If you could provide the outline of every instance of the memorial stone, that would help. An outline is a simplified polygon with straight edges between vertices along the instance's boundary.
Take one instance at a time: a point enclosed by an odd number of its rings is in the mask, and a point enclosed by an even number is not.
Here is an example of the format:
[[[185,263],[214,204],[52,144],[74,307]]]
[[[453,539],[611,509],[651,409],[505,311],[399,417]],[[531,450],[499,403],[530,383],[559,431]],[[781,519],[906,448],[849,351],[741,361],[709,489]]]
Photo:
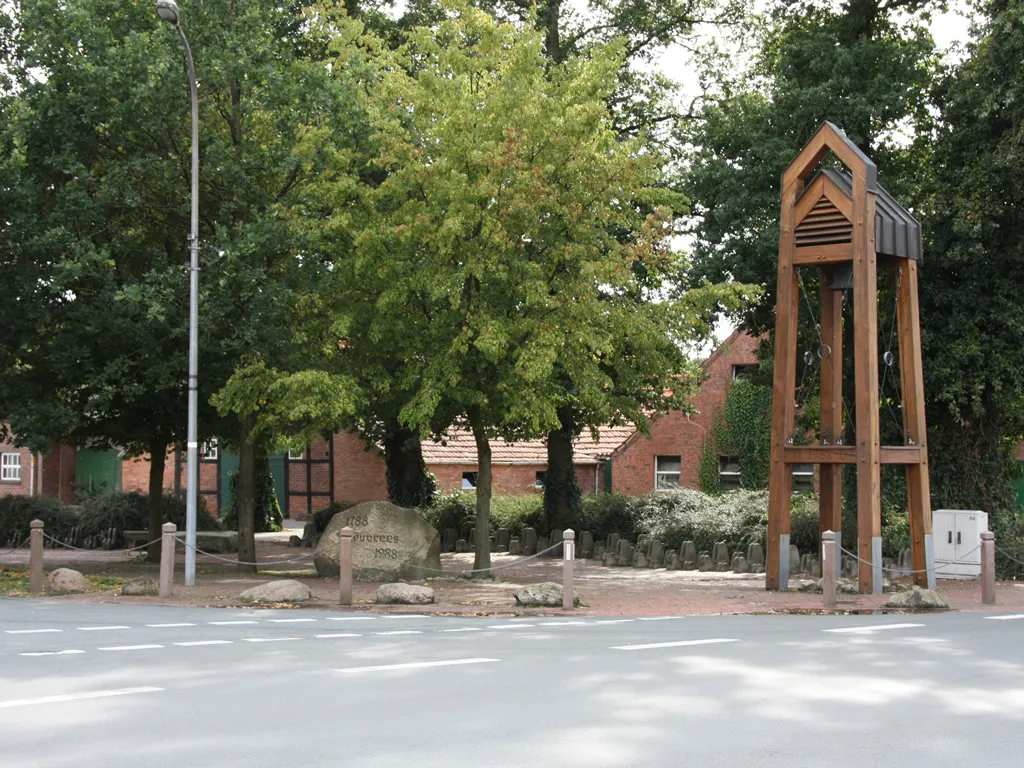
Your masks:
[[[536,545],[534,554],[542,552],[549,546],[548,540],[548,536],[538,536],[536,540]]]
[[[489,547],[489,551],[493,553],[497,551],[496,536],[488,536]]]
[[[613,533],[608,536],[606,544],[606,550],[617,553],[618,551],[618,544],[621,538],[618,533]]]
[[[455,547],[455,553],[464,553],[469,551],[469,545],[466,539],[459,538],[456,542]]]
[[[649,567],[647,556],[641,549],[637,548],[633,554],[632,566],[638,568],[645,568]]]
[[[619,566],[627,567],[632,565],[633,552],[634,550],[633,546],[627,539],[620,539],[618,546],[617,561]]]
[[[651,542],[649,560],[649,566],[652,568],[660,568],[664,566],[665,554],[665,548],[663,543],[659,540],[655,540]]]
[[[509,554],[515,556],[521,556],[523,553],[522,541],[517,537],[510,538],[509,549]]]
[[[606,551],[604,543],[599,542],[594,543],[593,558],[598,560],[602,560]]]
[[[458,538],[458,532],[454,528],[449,528],[445,530],[442,547],[442,552],[455,552],[455,545]]]
[[[710,554],[706,552],[702,552],[698,554],[697,566],[698,570],[707,572],[708,571],[713,571],[714,565]]]
[[[503,546],[507,549],[510,543],[510,534],[508,529],[504,528],[498,528],[496,538],[496,543],[499,548]]]
[[[562,553],[563,531],[560,529],[552,529],[550,533],[548,546],[557,545],[552,551],[548,553],[548,556],[553,557],[560,557]]]
[[[579,557],[584,558],[591,558],[594,554],[594,550],[595,546],[593,536],[590,531],[583,531],[580,537],[579,548]]]
[[[800,573],[801,569],[800,554],[798,548],[794,545],[790,545],[790,573],[793,574]]]
[[[673,551],[669,553],[665,566],[669,570],[679,570],[681,563],[680,558],[678,553]]]
[[[681,546],[679,555],[681,562],[681,569],[686,570],[693,570],[697,569],[699,560],[697,551],[695,547],[695,543],[691,541],[684,541]]]
[[[536,554],[538,541],[537,540],[537,534],[535,529],[531,527],[524,528],[522,548],[522,554],[527,556]]]
[[[738,552],[733,554],[731,562],[731,570],[735,573],[749,573],[750,571],[746,558],[742,553]]]
[[[711,558],[714,562],[714,571],[724,572],[730,569],[729,549],[725,541],[715,543]]]
[[[764,555],[762,546],[758,543],[752,543],[748,545],[746,558],[750,568],[750,573],[764,573]]]
[[[385,502],[366,502],[350,508],[334,516],[319,541],[314,554],[314,564],[320,577],[335,577],[339,574],[338,555],[341,528],[348,526],[353,529],[353,579],[360,581],[395,581],[402,578],[422,578],[432,574],[424,569],[440,570],[440,537],[417,510],[404,508]]]

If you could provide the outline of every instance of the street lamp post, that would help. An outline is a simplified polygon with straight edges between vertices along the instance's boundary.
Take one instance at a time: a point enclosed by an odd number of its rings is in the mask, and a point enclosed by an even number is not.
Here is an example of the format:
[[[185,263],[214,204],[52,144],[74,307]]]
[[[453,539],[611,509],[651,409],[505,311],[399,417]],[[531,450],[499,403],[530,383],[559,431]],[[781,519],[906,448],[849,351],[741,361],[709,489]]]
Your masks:
[[[189,240],[190,266],[189,354],[188,367],[188,391],[186,523],[185,586],[194,586],[196,561],[196,528],[199,462],[197,428],[198,388],[198,279],[199,275],[198,242],[198,180],[199,158],[198,129],[198,94],[194,62],[188,40],[180,25],[180,12],[174,0],[157,0],[156,7],[159,17],[173,26],[178,32],[184,48],[190,80],[192,119],[191,195],[191,224]]]

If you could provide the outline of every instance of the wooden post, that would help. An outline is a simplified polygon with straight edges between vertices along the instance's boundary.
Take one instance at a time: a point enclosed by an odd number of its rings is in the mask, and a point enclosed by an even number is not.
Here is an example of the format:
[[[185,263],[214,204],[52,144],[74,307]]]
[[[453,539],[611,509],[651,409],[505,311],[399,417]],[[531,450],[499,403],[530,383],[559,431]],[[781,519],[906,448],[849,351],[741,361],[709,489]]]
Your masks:
[[[927,450],[927,441],[921,347],[920,322],[918,311],[918,274],[916,261],[906,259],[902,264],[903,271],[897,302],[901,383],[905,442],[920,446],[920,463],[906,465],[908,513],[913,565],[913,582],[918,586],[935,588],[934,558]]]
[[[162,525],[159,589],[159,597],[164,598],[172,597],[173,587],[176,542],[175,535],[177,530],[175,523],[166,523]]]
[[[863,561],[859,570],[859,585],[861,593],[882,593],[881,558],[880,459],[879,393],[878,388],[877,259],[875,248],[875,216],[876,194],[867,191],[865,179],[852,168],[853,174],[853,206],[854,218],[852,234],[853,260],[855,388],[856,392],[856,424],[858,556],[872,567],[864,567]]]
[[[828,610],[834,610],[837,604],[836,599],[837,571],[835,564],[838,559],[838,549],[836,543],[836,533],[830,530],[821,533],[822,557],[822,577],[824,608]]]
[[[344,605],[352,605],[353,597],[353,575],[352,550],[354,530],[350,526],[345,526],[340,530],[339,545],[339,604]]]
[[[995,556],[995,547],[994,534],[988,531],[980,533],[981,539],[982,598],[982,603],[986,605],[994,605],[996,601]]]
[[[574,607],[573,574],[574,564],[574,539],[575,535],[573,529],[565,529],[563,532],[563,609],[569,610]]]
[[[766,554],[766,589],[788,590],[790,515],[792,488],[792,476],[790,468],[784,461],[784,449],[794,429],[797,338],[799,307],[798,279],[793,262],[794,236],[794,210],[797,197],[804,184],[798,177],[787,180],[784,174],[780,230],[780,242],[777,290],[769,494],[768,547]]]
[[[29,590],[31,594],[40,594],[43,590],[43,579],[44,521],[37,519],[30,521],[30,585]]]
[[[833,273],[826,268],[822,271],[821,292],[821,337],[828,350],[819,350],[820,364],[820,429],[822,444],[837,445],[843,436],[843,345],[842,304],[840,294],[832,289]],[[819,530],[822,534],[827,531],[833,532],[836,549],[841,548],[842,514],[842,464],[819,464]],[[837,555],[834,561],[837,576],[841,560]]]

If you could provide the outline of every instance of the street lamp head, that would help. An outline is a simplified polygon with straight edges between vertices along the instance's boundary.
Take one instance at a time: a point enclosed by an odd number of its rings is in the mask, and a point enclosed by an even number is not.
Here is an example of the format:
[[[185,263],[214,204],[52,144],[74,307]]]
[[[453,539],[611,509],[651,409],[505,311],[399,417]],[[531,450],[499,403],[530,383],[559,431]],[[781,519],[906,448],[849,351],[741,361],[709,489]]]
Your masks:
[[[179,22],[179,10],[177,4],[172,0],[157,0],[156,4],[157,12],[161,19],[172,25],[177,26]]]

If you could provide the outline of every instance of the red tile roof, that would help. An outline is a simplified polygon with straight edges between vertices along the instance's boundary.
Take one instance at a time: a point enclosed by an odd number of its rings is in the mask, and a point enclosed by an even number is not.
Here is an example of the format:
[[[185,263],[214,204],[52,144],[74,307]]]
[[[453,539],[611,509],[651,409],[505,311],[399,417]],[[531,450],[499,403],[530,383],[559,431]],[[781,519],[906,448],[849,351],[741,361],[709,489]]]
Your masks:
[[[452,429],[442,442],[422,441],[422,452],[425,464],[477,464],[477,453],[474,439],[470,431],[461,429]],[[608,457],[631,436],[637,431],[631,424],[617,427],[604,427],[599,430],[599,440],[595,441],[588,429],[574,442],[574,458],[576,464],[593,464]],[[547,452],[545,440],[539,439],[510,444],[499,440],[491,440],[492,464],[543,465],[547,463]]]

